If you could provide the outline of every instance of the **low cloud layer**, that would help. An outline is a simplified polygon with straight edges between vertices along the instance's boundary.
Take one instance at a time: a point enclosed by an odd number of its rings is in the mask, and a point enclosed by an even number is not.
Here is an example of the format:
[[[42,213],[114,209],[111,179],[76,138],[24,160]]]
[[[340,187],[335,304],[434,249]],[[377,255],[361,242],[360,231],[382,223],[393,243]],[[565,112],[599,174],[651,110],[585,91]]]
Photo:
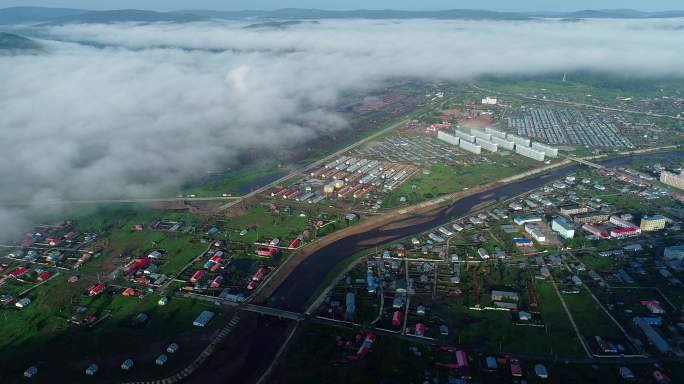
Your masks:
[[[602,20],[568,23],[553,21],[518,22],[412,21],[330,21],[297,25],[282,29],[243,29],[244,24],[229,23],[66,25],[39,30],[46,39],[47,54],[0,56],[0,202],[132,196],[154,196],[194,176],[233,164],[240,155],[256,151],[269,151],[280,146],[294,146],[348,125],[342,117],[331,112],[341,92],[372,88],[391,78],[405,78],[465,80],[486,74],[514,75],[579,70],[594,70],[638,76],[684,76],[684,54],[680,48],[684,35],[683,20],[650,20],[634,21]],[[19,216],[0,209],[0,231],[15,227]]]

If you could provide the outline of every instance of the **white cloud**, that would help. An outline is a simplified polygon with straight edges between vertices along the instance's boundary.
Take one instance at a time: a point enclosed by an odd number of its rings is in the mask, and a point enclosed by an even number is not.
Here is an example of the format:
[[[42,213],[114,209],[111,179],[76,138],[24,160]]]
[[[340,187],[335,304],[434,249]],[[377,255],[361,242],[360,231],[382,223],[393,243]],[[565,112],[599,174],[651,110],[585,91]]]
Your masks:
[[[324,21],[317,24],[307,23],[283,29],[243,29],[243,24],[229,23],[68,25],[48,28],[42,32],[63,42],[46,42],[49,52],[43,55],[0,56],[0,181],[0,201],[154,195],[192,176],[230,164],[243,153],[297,145],[325,132],[346,127],[346,121],[330,111],[340,92],[374,87],[386,79],[406,77],[463,80],[486,74],[530,74],[587,69],[642,76],[684,76],[684,55],[681,49],[684,33],[677,20],[637,21],[598,20],[575,23],[548,21],[521,22],[412,20],[408,21]]]

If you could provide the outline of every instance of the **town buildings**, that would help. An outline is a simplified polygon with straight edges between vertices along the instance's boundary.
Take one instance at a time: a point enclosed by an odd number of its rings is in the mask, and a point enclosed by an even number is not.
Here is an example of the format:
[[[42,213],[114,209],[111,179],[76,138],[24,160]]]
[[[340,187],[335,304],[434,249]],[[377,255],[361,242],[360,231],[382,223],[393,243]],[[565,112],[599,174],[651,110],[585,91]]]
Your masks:
[[[525,228],[526,233],[528,233],[533,239],[539,243],[542,243],[547,241],[546,236],[542,229],[539,225],[535,224],[526,224],[524,228]]]
[[[642,217],[640,224],[641,230],[645,232],[651,231],[655,231],[660,230],[665,228],[666,220],[664,216],[660,215],[652,215],[650,216],[646,216]]]
[[[662,171],[660,176],[660,180],[662,183],[682,189],[684,189],[684,174],[682,173],[678,174],[666,171]]]
[[[573,223],[566,218],[561,216],[560,216],[553,219],[551,229],[559,233],[559,235],[565,239],[571,239],[574,237],[575,231]]]
[[[577,214],[574,218],[575,221],[582,224],[590,224],[601,223],[609,220],[609,215],[605,213],[599,212],[588,212],[581,214]]]
[[[589,211],[588,207],[584,206],[580,206],[579,204],[572,204],[568,205],[564,205],[559,207],[559,210],[560,214],[565,215],[574,215],[582,213],[586,213]]]

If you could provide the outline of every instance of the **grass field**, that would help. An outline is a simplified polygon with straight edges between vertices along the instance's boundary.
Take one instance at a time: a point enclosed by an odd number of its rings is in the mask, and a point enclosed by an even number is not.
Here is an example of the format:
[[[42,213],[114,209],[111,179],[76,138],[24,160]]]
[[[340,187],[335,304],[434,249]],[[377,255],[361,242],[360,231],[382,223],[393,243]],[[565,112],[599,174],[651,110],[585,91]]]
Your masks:
[[[187,263],[206,249],[206,245],[200,243],[190,234],[178,232],[165,232],[148,230],[137,232],[130,229],[133,224],[142,223],[146,224],[163,213],[159,211],[152,211],[130,216],[125,220],[110,224],[106,221],[99,224],[77,222],[77,227],[88,228],[105,228],[109,231],[102,235],[94,245],[104,249],[103,256],[92,260],[84,265],[79,272],[85,273],[92,272],[98,272],[104,263],[123,256],[130,256],[137,257],[144,256],[144,252],[153,248],[166,250],[167,262],[161,266],[160,272],[170,274]],[[199,219],[192,215],[182,213],[164,212],[162,217],[170,219],[199,221]],[[84,226],[85,224],[94,225],[91,227]]]
[[[353,339],[354,333],[334,327],[310,324],[303,327],[291,345],[284,360],[277,368],[272,376],[272,382],[280,384],[291,383],[319,383],[321,377],[325,377],[325,383],[395,383],[432,382],[447,382],[448,376],[458,376],[456,371],[436,367],[434,363],[437,358],[441,361],[449,358],[447,353],[438,353],[432,348],[416,342],[405,341],[389,335],[379,335],[370,353],[363,360],[355,362],[344,362],[345,357],[355,352],[355,348],[344,348],[337,345],[337,336],[343,341]],[[534,365],[540,362],[532,360],[521,359],[524,380],[529,383],[575,384],[620,382],[616,364],[567,364],[560,360],[556,363],[543,362],[549,373],[549,379],[539,379],[534,373]],[[473,377],[473,382],[492,383],[510,383],[512,379],[508,365],[501,365],[498,370],[491,372],[483,369],[485,355],[469,353],[470,364],[469,375]],[[639,378],[651,378],[652,366],[647,364],[629,366]],[[671,364],[668,368],[672,370],[672,376],[677,377],[682,374],[682,366]],[[415,356],[411,348],[417,348],[422,356]]]
[[[32,303],[24,310],[3,310],[0,331],[0,366],[2,382],[14,382],[29,365],[37,365],[43,378],[50,377],[51,382],[71,382],[84,377],[83,371],[92,362],[97,363],[101,369],[97,376],[98,382],[116,381],[126,377],[158,376],[183,365],[195,356],[208,341],[207,330],[193,329],[192,321],[202,309],[210,308],[219,314],[219,318],[212,321],[211,326],[218,325],[227,312],[203,303],[173,297],[166,306],[157,306],[158,295],[148,295],[143,299],[127,297],[105,293],[94,298],[81,295],[90,283],[83,281],[73,284],[67,284],[65,275],[61,275],[31,292]],[[104,319],[93,328],[71,325],[67,320],[74,314],[76,305],[86,307],[88,312]],[[177,354],[170,357],[169,364],[162,368],[155,365],[154,360],[172,340],[186,347]],[[137,362],[133,372],[125,373],[117,367],[128,356]],[[133,324],[133,317],[142,311],[151,317],[143,327]]]
[[[541,164],[533,160],[520,156],[511,155],[506,157],[499,155],[487,155],[492,163],[466,166],[439,164],[433,164],[429,169],[429,174],[420,172],[404,183],[396,190],[386,196],[386,206],[391,207],[398,206],[400,197],[406,197],[406,204],[410,205],[442,195],[481,185],[508,177],[531,169]]]
[[[535,280],[534,287],[539,300],[541,304],[540,309],[545,324],[548,330],[548,334],[551,339],[551,344],[554,354],[561,356],[570,356],[577,357],[586,355],[583,350],[567,315],[564,310],[558,297],[553,287],[550,282]]]
[[[374,343],[372,352],[361,361],[353,362],[346,362],[346,357],[355,353],[359,343],[355,343],[351,349],[338,346],[336,342],[337,337],[354,342],[355,332],[319,325],[309,324],[304,327],[298,336],[298,341],[292,345],[284,361],[276,374],[272,376],[274,383],[320,383],[323,377],[326,383],[376,383],[381,377],[381,382],[418,382],[421,377],[421,368],[431,364],[430,352],[428,348],[420,347],[423,354],[420,358],[415,356],[408,350],[412,343],[389,337],[379,336],[378,340]]]
[[[224,194],[239,195],[245,194],[285,175],[289,171],[278,164],[269,163],[261,166],[256,166],[246,169],[208,176],[197,182],[181,189],[182,194],[194,194],[199,197],[220,196]]]
[[[239,216],[231,218],[227,223],[231,232],[231,239],[252,242],[259,240],[259,238],[264,237],[268,238],[277,237],[283,240],[291,240],[301,234],[303,230],[307,228],[309,220],[308,212],[306,212],[294,209],[289,213],[282,212],[276,213],[266,206],[255,204],[247,207],[247,211],[243,214]],[[238,232],[243,229],[248,229],[248,233],[244,236],[232,234],[235,230]],[[299,215],[304,212],[304,216]]]
[[[625,337],[612,320],[608,317],[595,300],[591,297],[586,288],[582,288],[578,294],[569,294],[564,296],[565,301],[569,308],[578,327],[586,340],[593,340],[595,335],[610,339],[617,339]]]

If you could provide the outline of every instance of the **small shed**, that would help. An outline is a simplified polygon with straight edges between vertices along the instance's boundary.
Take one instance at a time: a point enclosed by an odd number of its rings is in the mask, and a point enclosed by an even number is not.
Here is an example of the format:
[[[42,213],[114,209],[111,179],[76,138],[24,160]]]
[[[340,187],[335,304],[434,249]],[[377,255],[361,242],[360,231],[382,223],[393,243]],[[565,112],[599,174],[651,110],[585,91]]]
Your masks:
[[[536,364],[534,367],[535,374],[540,378],[544,379],[548,378],[548,372],[545,366],[541,364]]]
[[[623,367],[619,367],[619,373],[621,377],[625,380],[631,380],[635,379],[635,376],[633,372],[628,367],[622,366]]]
[[[29,305],[31,302],[32,301],[28,298],[23,298],[21,299],[15,303],[15,306],[18,308],[22,309]]]
[[[133,360],[129,358],[122,362],[121,367],[122,370],[128,370],[132,368],[134,364]]]
[[[156,364],[160,366],[162,366],[168,361],[168,357],[167,355],[162,353],[163,354],[159,355],[155,361]]]
[[[205,327],[209,322],[216,315],[212,312],[207,310],[203,310],[193,322],[193,325],[199,327]]]
[[[86,375],[91,376],[95,375],[98,371],[99,369],[98,365],[94,364],[91,364],[86,368],[85,373]]]

